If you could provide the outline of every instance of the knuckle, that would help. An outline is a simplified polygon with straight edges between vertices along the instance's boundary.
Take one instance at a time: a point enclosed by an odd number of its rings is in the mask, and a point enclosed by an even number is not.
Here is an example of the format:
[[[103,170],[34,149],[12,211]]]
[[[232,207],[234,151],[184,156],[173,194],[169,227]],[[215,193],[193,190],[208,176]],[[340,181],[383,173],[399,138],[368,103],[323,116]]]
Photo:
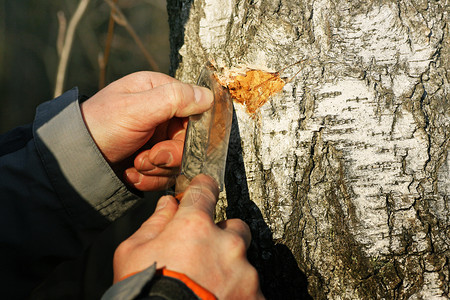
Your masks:
[[[247,249],[246,244],[243,238],[239,235],[235,233],[229,233],[227,238],[225,247],[228,251],[233,257],[241,257],[245,256]]]
[[[114,260],[120,260],[124,258],[129,257],[131,253],[132,253],[136,246],[132,239],[129,238],[121,243],[119,245],[116,249],[114,253]]]
[[[248,264],[248,277],[251,282],[258,287],[259,285],[259,275],[257,271],[252,265]]]
[[[132,74],[131,75],[133,76],[133,80],[144,90],[153,88],[152,79],[152,73],[148,71],[139,71]]]
[[[240,263],[238,267],[234,269],[235,273],[234,279],[236,284],[235,284],[233,289],[228,291],[230,292],[222,298],[233,299],[264,299],[262,294],[260,288],[259,276],[255,268],[247,261],[244,264]]]
[[[253,266],[248,263],[248,267],[245,271],[246,277],[246,282],[247,290],[249,294],[249,297],[251,294],[251,296],[256,298],[258,296],[260,289],[259,276],[257,271]]]
[[[148,228],[147,230],[151,229],[149,228],[157,227],[160,225],[167,223],[168,219],[170,218],[167,213],[163,211],[163,212],[160,211],[155,213],[141,226],[141,229],[144,225]]]
[[[147,89],[151,89],[154,87],[153,82],[154,77],[156,76],[155,72],[145,71],[140,71],[138,72],[137,72],[141,78],[142,82],[147,85]]]
[[[198,227],[209,227],[210,223],[212,223],[212,221],[210,215],[203,211],[195,211],[197,212],[190,217],[191,225],[191,226]]]
[[[167,85],[166,94],[167,92],[167,98],[169,99],[169,103],[174,107],[178,107],[183,105],[184,103],[184,88],[183,84],[176,82],[175,83],[171,83]]]
[[[242,279],[241,285],[245,286],[245,292],[246,294],[244,298],[247,299],[255,299],[259,298],[258,295],[260,295],[260,288],[258,271],[247,261],[244,265],[243,263],[241,270],[240,268],[240,274],[245,274],[245,275]]]
[[[235,224],[235,226],[239,227],[240,231],[245,233],[247,234],[251,234],[250,228],[247,223],[240,219],[231,219]]]
[[[201,211],[191,214],[186,218],[182,221],[184,230],[185,233],[193,238],[206,238],[211,234],[212,230],[212,222],[211,217],[207,214]]]

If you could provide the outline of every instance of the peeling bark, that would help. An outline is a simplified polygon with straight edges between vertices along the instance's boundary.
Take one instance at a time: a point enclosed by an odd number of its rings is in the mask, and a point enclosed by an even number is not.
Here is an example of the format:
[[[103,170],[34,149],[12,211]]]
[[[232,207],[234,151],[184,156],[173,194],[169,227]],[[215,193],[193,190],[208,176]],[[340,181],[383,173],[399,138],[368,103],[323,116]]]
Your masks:
[[[210,59],[227,68],[241,66],[275,71],[305,58],[305,63],[285,70],[282,75],[289,77],[301,69],[300,73],[251,118],[242,106],[236,104],[226,174],[226,196],[222,195],[217,210],[217,219],[239,217],[251,226],[253,237],[249,258],[259,271],[263,292],[270,299],[326,298],[337,299],[448,299],[450,292],[450,245],[449,118],[450,64],[449,1],[348,1],[318,0],[314,1],[168,0],[169,21],[171,28],[171,50],[172,72],[181,80],[193,82],[206,61]]]

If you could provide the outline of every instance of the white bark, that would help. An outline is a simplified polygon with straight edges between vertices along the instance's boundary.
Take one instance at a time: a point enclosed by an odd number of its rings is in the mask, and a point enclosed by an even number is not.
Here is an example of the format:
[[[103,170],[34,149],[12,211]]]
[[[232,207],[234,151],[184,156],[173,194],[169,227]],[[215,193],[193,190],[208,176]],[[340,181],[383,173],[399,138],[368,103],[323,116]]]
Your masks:
[[[277,295],[277,284],[284,287],[286,296],[299,297],[295,285],[278,281],[273,276],[293,271],[285,266],[269,265],[284,260],[275,258],[281,252],[277,243],[287,245],[307,279],[309,294],[316,298],[375,298],[446,299],[449,295],[450,222],[449,141],[449,71],[450,64],[449,1],[333,1],[329,0],[307,1],[171,0],[168,5],[171,24],[172,64],[178,78],[193,82],[204,62],[212,58],[221,66],[230,68],[241,65],[254,68],[278,70],[300,59],[308,59],[299,75],[260,109],[256,119],[251,118],[240,105],[235,104],[237,124],[232,135],[228,171],[228,202],[227,215],[242,217],[250,224],[255,241],[249,255],[253,263],[259,268],[264,291],[270,297]],[[286,70],[283,75],[290,77],[299,70],[299,65]],[[267,244],[266,223],[276,244]],[[226,200],[222,200],[219,215],[224,214]]]

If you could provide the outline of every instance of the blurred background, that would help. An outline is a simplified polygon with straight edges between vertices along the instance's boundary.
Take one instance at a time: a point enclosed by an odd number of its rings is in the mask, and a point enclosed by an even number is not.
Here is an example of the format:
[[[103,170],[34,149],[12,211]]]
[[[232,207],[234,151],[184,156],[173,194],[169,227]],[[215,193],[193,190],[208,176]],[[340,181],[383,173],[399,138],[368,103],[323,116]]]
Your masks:
[[[61,39],[60,29],[67,25],[81,0],[0,0],[0,134],[20,125],[33,122],[36,107],[41,103],[54,98],[55,85],[59,59],[58,43]],[[130,235],[150,216],[154,209],[155,201],[163,194],[159,193],[147,193],[146,199],[112,225],[88,248],[83,256],[74,261],[69,261],[59,266],[33,294],[29,299],[99,299],[112,282],[112,259],[114,250],[121,241]],[[157,64],[157,68],[164,73],[168,73],[169,65],[169,31],[165,0],[113,0],[109,2],[116,3],[129,25],[128,29],[123,26],[115,24],[110,46],[110,53],[105,73],[105,85],[127,74],[137,71],[155,69],[149,65],[149,55]],[[91,96],[99,89],[101,68],[98,57],[104,53],[107,40],[111,11],[110,6],[103,0],[90,0],[85,12],[77,27],[73,40],[73,44],[68,62],[64,91],[77,86],[81,94]],[[140,49],[136,36],[143,43]],[[135,37],[130,32],[131,27]]]
[[[0,134],[16,126],[33,121],[36,105],[53,98],[59,58],[57,42],[63,37],[58,32],[68,24],[78,5],[79,0],[0,0]],[[99,55],[104,54],[107,38],[111,8],[104,0],[90,0],[73,38],[73,44],[68,63],[64,91],[77,85],[82,95],[91,96],[99,89],[100,70]],[[144,48],[157,64],[161,72],[168,73],[169,65],[169,31],[165,0],[112,0],[120,8],[129,24],[141,41]],[[153,70],[146,57],[136,41],[125,27],[115,23],[109,58],[105,71],[105,80],[106,84],[132,72],[143,70]]]

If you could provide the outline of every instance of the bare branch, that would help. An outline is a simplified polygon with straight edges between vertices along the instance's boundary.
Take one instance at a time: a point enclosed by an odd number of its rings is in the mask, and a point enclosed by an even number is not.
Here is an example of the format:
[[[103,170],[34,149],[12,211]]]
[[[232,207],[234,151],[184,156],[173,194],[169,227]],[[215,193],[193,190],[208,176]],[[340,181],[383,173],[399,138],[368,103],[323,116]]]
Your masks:
[[[62,48],[57,74],[54,94],[54,98],[58,96],[62,93],[64,84],[67,66],[68,60],[73,42],[75,30],[88,5],[91,0],[80,0],[77,8],[74,14],[69,23],[66,35],[65,34],[64,44]]]
[[[141,40],[132,27],[129,23],[127,19],[118,6],[110,0],[105,0],[110,6],[112,10],[112,16],[115,22],[125,28],[134,40],[140,49],[143,53],[152,69],[156,71],[160,71],[160,69],[156,62],[150,53],[146,49],[144,45]]]
[[[58,26],[57,46],[56,44],[57,48],[58,56],[61,57],[62,50],[63,48],[65,35],[67,27],[67,20],[63,11],[58,11],[57,14],[59,28]]]
[[[106,37],[105,47],[103,55],[99,55],[99,65],[100,69],[99,78],[99,89],[102,89],[106,84],[106,68],[108,63],[111,45],[112,44],[112,40],[114,33],[114,25],[115,23],[113,15],[114,11],[115,11],[114,8],[111,8],[111,12],[108,25],[107,38]],[[113,3],[117,3],[118,0],[113,0]]]

